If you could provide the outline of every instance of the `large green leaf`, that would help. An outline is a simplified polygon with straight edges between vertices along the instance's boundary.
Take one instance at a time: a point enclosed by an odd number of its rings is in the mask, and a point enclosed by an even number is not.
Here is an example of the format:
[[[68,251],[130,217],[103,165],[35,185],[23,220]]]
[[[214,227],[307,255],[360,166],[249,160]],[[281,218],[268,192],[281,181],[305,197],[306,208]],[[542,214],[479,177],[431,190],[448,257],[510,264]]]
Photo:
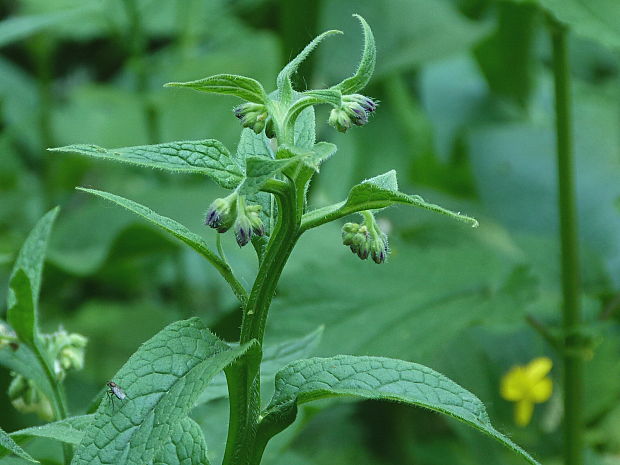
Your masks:
[[[0,427],[0,457],[5,449],[8,452],[15,454],[15,455],[31,462],[38,463],[38,461],[32,457],[27,453]]]
[[[478,227],[478,222],[474,218],[451,211],[437,205],[426,202],[423,198],[417,195],[409,195],[399,192],[396,177],[396,172],[394,170],[367,180],[353,187],[350,191],[348,197],[345,201],[309,212],[302,217],[302,229],[306,230],[358,211],[384,208],[392,205],[401,204],[419,207],[443,214],[455,219],[469,224],[474,227]]]
[[[207,448],[202,430],[198,424],[190,418],[186,417],[173,426],[169,435],[165,440],[161,448],[153,461],[153,465],[208,465],[207,454]]]
[[[96,158],[111,160],[168,171],[184,173],[194,173],[206,175],[225,188],[234,188],[241,180],[243,176],[241,168],[222,143],[213,139],[195,141],[183,141],[164,143],[163,144],[106,149],[93,145],[79,144],[56,148],[47,149],[54,152],[63,152],[76,153]]]
[[[315,358],[299,360],[290,364],[276,375],[276,391],[269,405],[263,413],[263,418],[259,431],[259,438],[262,430],[269,434],[292,423],[296,415],[297,405],[324,398],[335,397],[349,397],[393,401],[426,408],[455,418],[494,438],[534,465],[539,464],[530,455],[494,428],[481,401],[474,395],[446,377],[425,366],[406,361],[379,357],[341,355],[329,358]]]
[[[197,317],[171,324],[141,346],[112,379],[126,392],[126,399],[108,399],[102,402],[91,425],[87,429],[72,461],[72,465],[123,464],[142,464],[151,462],[176,423],[185,418],[200,394],[214,376],[247,351],[249,344],[232,349],[209,332]]]

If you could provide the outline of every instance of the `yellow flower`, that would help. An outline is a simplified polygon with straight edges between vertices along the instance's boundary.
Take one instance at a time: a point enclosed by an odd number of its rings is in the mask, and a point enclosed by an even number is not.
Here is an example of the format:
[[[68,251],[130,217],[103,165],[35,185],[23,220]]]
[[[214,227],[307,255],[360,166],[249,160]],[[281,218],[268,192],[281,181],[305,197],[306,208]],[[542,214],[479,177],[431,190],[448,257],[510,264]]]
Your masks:
[[[552,367],[552,361],[546,357],[540,357],[533,360],[528,364],[524,366],[515,366],[504,375],[501,381],[501,387],[500,392],[502,397],[509,401],[516,402],[515,407],[515,421],[518,426],[526,426],[531,420],[535,403],[541,403],[546,401],[550,398],[553,388],[551,379],[547,376]]]

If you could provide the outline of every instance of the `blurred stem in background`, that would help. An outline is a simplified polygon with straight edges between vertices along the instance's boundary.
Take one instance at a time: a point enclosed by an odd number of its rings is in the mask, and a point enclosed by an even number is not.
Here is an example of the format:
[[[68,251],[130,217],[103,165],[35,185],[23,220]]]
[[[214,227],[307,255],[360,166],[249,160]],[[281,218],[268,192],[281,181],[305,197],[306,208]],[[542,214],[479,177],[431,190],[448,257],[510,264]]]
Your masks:
[[[122,0],[128,20],[127,43],[127,47],[136,77],[136,90],[141,98],[146,125],[149,144],[154,144],[160,142],[159,116],[155,107],[150,99],[148,85],[148,76],[146,66],[147,39],[144,33],[143,25],[141,19],[141,14],[136,0]]]
[[[583,465],[583,455],[582,413],[583,405],[583,361],[580,349],[580,333],[582,322],[580,306],[580,279],[573,154],[570,85],[566,27],[549,18],[553,52],[553,66],[555,90],[556,137],[559,213],[560,219],[561,265],[563,296],[563,326],[564,342],[562,351],[564,370],[564,410],[565,414],[564,435],[564,455],[566,465]]]

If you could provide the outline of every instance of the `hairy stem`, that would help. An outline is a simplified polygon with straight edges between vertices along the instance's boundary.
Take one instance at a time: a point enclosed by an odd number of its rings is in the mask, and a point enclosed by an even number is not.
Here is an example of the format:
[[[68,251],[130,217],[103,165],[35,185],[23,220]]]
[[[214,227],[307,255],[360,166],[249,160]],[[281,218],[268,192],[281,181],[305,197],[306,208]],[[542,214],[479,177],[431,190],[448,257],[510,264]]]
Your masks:
[[[583,465],[583,422],[582,418],[583,396],[583,362],[580,351],[579,333],[582,322],[580,306],[580,278],[578,248],[576,203],[573,158],[571,117],[570,84],[566,28],[551,19],[551,32],[553,48],[553,65],[555,88],[555,100],[558,186],[561,248],[561,267],[563,298],[563,327],[565,336],[563,353],[564,375],[564,410],[565,414],[564,437],[564,456],[566,465]]]

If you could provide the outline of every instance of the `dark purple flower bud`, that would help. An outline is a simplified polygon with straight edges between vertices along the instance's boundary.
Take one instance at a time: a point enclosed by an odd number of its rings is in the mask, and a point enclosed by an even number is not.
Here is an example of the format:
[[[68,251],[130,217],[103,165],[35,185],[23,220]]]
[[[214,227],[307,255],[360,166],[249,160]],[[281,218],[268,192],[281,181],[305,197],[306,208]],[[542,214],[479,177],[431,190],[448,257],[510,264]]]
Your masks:
[[[226,232],[232,225],[235,219],[236,213],[236,202],[237,194],[233,193],[227,197],[215,199],[210,205],[205,218],[205,224],[221,233]]]
[[[253,230],[249,218],[244,214],[240,214],[237,218],[234,225],[235,237],[238,244],[241,247],[245,246],[251,239],[253,234]]]

